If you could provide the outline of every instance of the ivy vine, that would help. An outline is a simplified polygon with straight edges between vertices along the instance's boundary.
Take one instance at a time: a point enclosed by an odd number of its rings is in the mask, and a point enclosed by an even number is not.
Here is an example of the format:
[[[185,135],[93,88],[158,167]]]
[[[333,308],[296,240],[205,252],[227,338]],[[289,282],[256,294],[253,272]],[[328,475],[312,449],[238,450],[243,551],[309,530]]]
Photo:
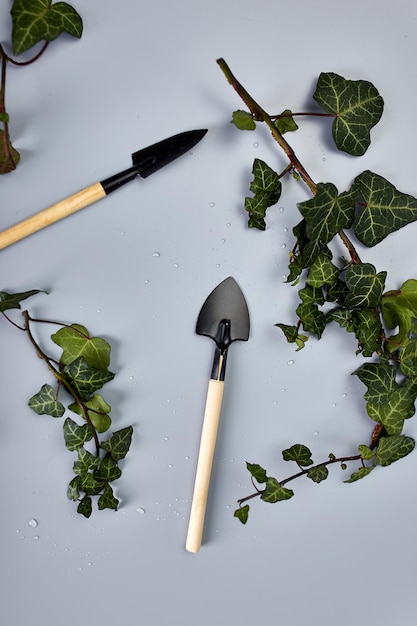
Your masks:
[[[368,442],[359,444],[357,454],[336,458],[332,453],[322,462],[314,463],[310,449],[301,443],[282,451],[283,461],[296,463],[298,470],[280,481],[271,475],[259,464],[246,463],[255,492],[240,499],[234,515],[243,523],[248,522],[249,501],[254,498],[273,503],[291,498],[295,493],[285,485],[304,475],[317,484],[327,479],[329,465],[338,464],[345,470],[350,462],[358,466],[345,482],[351,483],[366,477],[379,466],[388,466],[409,454],[414,449],[415,441],[403,432],[405,421],[414,415],[417,390],[417,279],[406,280],[397,290],[385,291],[387,271],[378,271],[372,263],[362,261],[354,245],[355,238],[367,247],[374,247],[389,235],[417,219],[417,198],[400,190],[378,173],[367,170],[361,173],[341,193],[333,183],[313,181],[284,135],[299,128],[294,118],[310,115],[331,120],[334,143],[338,149],[352,156],[362,156],[371,144],[371,130],[380,119],[385,104],[374,84],[364,80],[349,80],[333,72],[320,73],[313,96],[321,111],[295,113],[287,109],[277,115],[270,115],[253,98],[237,79],[223,58],[217,61],[226,78],[248,109],[235,111],[231,119],[239,130],[254,131],[259,123],[265,123],[289,161],[283,172],[277,172],[261,159],[254,159],[250,196],[244,198],[249,227],[265,230],[267,209],[277,203],[282,194],[282,179],[291,174],[306,184],[311,197],[297,206],[302,219],[293,228],[295,242],[290,254],[287,282],[298,289],[299,302],[296,308],[294,323],[276,323],[289,343],[294,343],[297,350],[303,349],[310,335],[321,338],[328,324],[335,323],[356,337],[358,354],[370,358],[353,372],[367,388],[364,394],[367,415],[374,423]],[[331,245],[338,237],[346,248],[346,258],[334,260]]]
[[[41,291],[32,290],[20,293],[0,292],[0,314],[16,328],[25,332],[38,357],[45,363],[54,380],[54,385],[47,383],[29,400],[29,406],[37,415],[46,415],[56,418],[63,418],[68,410],[72,416],[67,416],[63,423],[63,436],[66,449],[77,454],[73,466],[73,476],[67,488],[67,497],[77,503],[77,512],[88,518],[92,514],[93,497],[97,497],[97,508],[118,510],[119,500],[115,495],[111,484],[122,476],[120,464],[129,451],[134,427],[129,426],[116,431],[105,439],[100,437],[111,428],[111,407],[98,392],[115,377],[109,369],[111,347],[103,338],[91,336],[87,329],[79,324],[65,324],[55,321],[33,318],[27,310],[22,312],[23,322],[18,322],[10,317],[10,310],[21,309],[21,302]],[[36,340],[33,330],[34,324],[47,324],[60,327],[51,337],[52,342],[62,350],[58,357],[48,355]],[[63,394],[69,402],[65,408]]]

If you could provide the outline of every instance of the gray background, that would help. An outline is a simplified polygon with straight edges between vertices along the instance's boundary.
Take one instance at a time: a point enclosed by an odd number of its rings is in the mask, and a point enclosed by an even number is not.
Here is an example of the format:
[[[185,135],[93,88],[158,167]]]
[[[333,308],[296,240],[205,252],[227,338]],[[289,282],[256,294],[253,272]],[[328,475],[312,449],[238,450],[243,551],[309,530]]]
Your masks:
[[[242,105],[214,61],[222,55],[249,91],[269,112],[309,108],[318,73],[332,70],[348,78],[372,80],[385,100],[385,115],[372,133],[373,147],[359,160],[337,153],[330,143],[328,121],[305,120],[290,141],[314,180],[332,181],[343,191],[357,174],[368,168],[390,179],[400,190],[415,194],[415,108],[417,85],[416,5],[410,0],[395,3],[352,0],[348,5],[328,0],[302,1],[293,6],[276,0],[202,1],[81,0],[72,2],[84,19],[85,33],[79,42],[65,36],[53,45],[39,62],[25,69],[9,68],[7,102],[13,139],[23,158],[17,171],[0,179],[0,228],[5,228],[87,185],[130,165],[130,153],[184,129],[209,128],[209,134],[192,152],[145,181],[135,182],[95,205],[1,252],[1,289],[14,291],[45,287],[51,293],[26,302],[33,315],[82,324],[112,343],[112,368],[118,375],[103,394],[112,406],[113,429],[135,424],[135,436],[116,492],[123,502],[119,511],[94,512],[89,521],[77,515],[65,492],[74,457],[63,446],[61,422],[33,414],[26,402],[50,378],[23,335],[1,322],[2,365],[0,423],[1,562],[1,615],[6,626],[36,623],[67,625],[92,620],[96,623],[196,624],[228,623],[348,625],[362,618],[386,626],[415,624],[416,490],[417,453],[355,485],[343,485],[344,474],[335,466],[321,486],[304,479],[293,483],[294,499],[272,506],[254,500],[246,527],[232,517],[238,498],[253,492],[244,461],[258,462],[281,479],[292,471],[281,459],[281,450],[298,441],[309,446],[318,462],[329,454],[355,454],[357,444],[367,441],[372,425],[365,415],[362,384],[350,373],[363,362],[354,355],[355,339],[330,326],[320,342],[311,339],[304,350],[296,354],[273,324],[292,321],[298,294],[284,282],[293,226],[298,220],[296,203],[309,197],[303,185],[290,180],[278,205],[269,211],[267,232],[248,230],[242,201],[249,187],[253,157],[260,157],[279,169],[286,163],[265,130],[241,134],[230,125],[231,112]],[[188,554],[184,547],[205,396],[212,358],[212,341],[194,334],[196,317],[207,294],[229,274],[238,281],[247,299],[251,316],[251,340],[232,346],[203,545],[199,555]],[[413,277],[415,226],[386,239],[376,250],[360,250],[363,258],[388,271],[387,289]],[[11,38],[8,8],[1,8],[0,37],[6,43]],[[406,423],[406,434],[417,436],[415,420]],[[49,329],[39,329],[38,339],[47,341]]]

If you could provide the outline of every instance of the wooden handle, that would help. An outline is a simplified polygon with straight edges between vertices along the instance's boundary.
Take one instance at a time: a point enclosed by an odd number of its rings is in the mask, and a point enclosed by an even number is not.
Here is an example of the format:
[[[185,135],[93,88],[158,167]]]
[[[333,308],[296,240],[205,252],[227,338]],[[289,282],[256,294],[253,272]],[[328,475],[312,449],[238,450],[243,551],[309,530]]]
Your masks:
[[[104,189],[99,181],[90,186],[51,206],[26,219],[6,230],[0,233],[0,250],[53,223],[58,221],[106,196]]]
[[[201,546],[208,493],[212,466],[219,422],[224,386],[224,381],[212,380],[212,378],[209,382],[198,460],[190,518],[186,543],[186,550],[195,553],[199,551]]]

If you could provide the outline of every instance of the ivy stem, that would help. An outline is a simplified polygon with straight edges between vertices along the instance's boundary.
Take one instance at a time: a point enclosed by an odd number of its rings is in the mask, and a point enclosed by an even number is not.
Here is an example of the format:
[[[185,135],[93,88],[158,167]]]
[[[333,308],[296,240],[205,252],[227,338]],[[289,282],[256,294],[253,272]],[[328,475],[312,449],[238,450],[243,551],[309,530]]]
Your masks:
[[[2,138],[4,157],[4,169],[8,166],[15,170],[16,165],[11,152],[11,148],[9,136],[8,120],[5,103],[6,95],[6,74],[7,62],[9,58],[5,53],[0,43],[1,68],[0,91],[0,115],[2,116],[3,128],[3,133]]]
[[[312,467],[311,466],[305,469],[303,469],[295,474],[283,480],[279,483],[281,487],[289,482],[307,474],[310,470],[318,468],[325,467],[332,464],[338,463],[340,464],[353,461],[363,460],[361,454],[355,455],[336,458],[332,458],[324,462],[318,464]],[[239,506],[249,500],[262,495],[263,491],[258,489],[257,488],[256,492],[242,498],[238,500]]]
[[[52,364],[51,360],[48,355],[45,354],[35,339],[30,328],[30,323],[31,319],[27,310],[23,312],[24,324],[24,329],[39,358],[41,358],[46,364],[48,368],[61,386],[62,384],[72,397],[82,412],[83,417],[90,427],[92,431],[96,450],[96,456],[99,456],[100,452],[100,444],[98,435],[88,413],[88,410],[79,394],[63,375]]]

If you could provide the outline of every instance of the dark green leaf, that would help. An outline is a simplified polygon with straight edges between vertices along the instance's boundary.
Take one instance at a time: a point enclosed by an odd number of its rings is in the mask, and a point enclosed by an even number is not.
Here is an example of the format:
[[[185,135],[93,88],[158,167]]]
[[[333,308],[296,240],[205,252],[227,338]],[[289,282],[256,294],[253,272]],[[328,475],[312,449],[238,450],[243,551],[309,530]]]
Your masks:
[[[249,505],[244,505],[243,507],[239,507],[234,513],[234,517],[236,517],[242,524],[246,524],[246,523],[248,519],[249,509],[250,509]]]
[[[288,343],[296,343],[297,347],[297,351],[301,349],[305,346],[306,341],[308,340],[308,336],[301,334],[299,334],[299,330],[298,326],[290,326],[282,323],[278,323],[274,325],[280,328],[284,334],[286,338]]]
[[[371,247],[383,240],[386,236],[417,219],[417,199],[410,195],[400,192],[389,182],[384,178],[370,171],[365,171],[355,179],[355,186],[364,205],[356,219],[354,228],[356,236],[364,245]]]
[[[39,415],[45,414],[56,418],[61,417],[65,411],[65,407],[56,398],[56,393],[50,385],[46,384],[42,386],[41,390],[30,399],[28,404]]]
[[[91,497],[90,497],[86,495],[83,498],[80,502],[77,508],[77,512],[87,518],[91,517],[92,509],[92,502]]]
[[[302,444],[295,444],[287,449],[283,450],[282,454],[284,461],[295,461],[299,466],[303,467],[308,466],[313,464],[313,461],[311,457],[311,453],[310,449],[306,446]]]
[[[396,371],[395,367],[386,363],[366,363],[353,372],[368,388],[364,395],[365,400],[374,404],[384,404],[388,402],[392,393],[398,386],[396,380]]]
[[[34,295],[40,293],[48,293],[42,290],[31,290],[29,291],[12,294],[4,291],[0,291],[0,313],[10,309],[21,309],[20,302]]]
[[[411,338],[406,342],[401,355],[400,362],[400,367],[401,371],[406,377],[413,378],[417,377],[417,338]]]
[[[326,317],[324,313],[318,309],[316,304],[301,303],[296,309],[296,312],[300,320],[305,331],[315,334],[320,338],[326,326]]]
[[[298,126],[292,117],[292,113],[289,109],[285,109],[277,118],[274,122],[274,124],[277,129],[282,135],[287,132],[291,132],[297,130]]]
[[[390,342],[387,342],[386,347],[387,351],[393,352],[403,345],[407,342],[414,325],[414,320],[417,319],[417,280],[411,279],[404,282],[400,290],[387,292],[383,295],[381,304],[383,318],[388,328],[393,329],[399,327],[398,333],[390,337]]]
[[[13,50],[15,55],[19,55],[29,49],[42,40],[51,41],[57,38],[61,33],[65,32],[74,37],[80,38],[83,30],[82,19],[72,6],[64,2],[58,2],[53,5],[51,0],[15,0],[11,10],[13,29],[12,34]]]
[[[100,433],[106,432],[110,427],[111,423],[111,419],[109,415],[111,408],[100,394],[94,394],[85,404],[90,419],[95,429]],[[83,417],[83,412],[80,406],[76,403],[72,403],[68,408],[79,415]]]
[[[255,130],[256,124],[251,113],[247,111],[241,110],[235,110],[232,115],[232,121],[235,126],[240,130]]]
[[[309,478],[316,483],[319,483],[324,480],[327,479],[328,475],[328,471],[327,467],[323,465],[318,465],[320,466],[316,466],[309,469],[306,475]]]
[[[63,372],[64,376],[80,395],[83,400],[87,400],[93,394],[105,384],[114,378],[114,374],[106,370],[100,370],[89,366],[84,358],[80,357],[68,365],[64,367]]]
[[[68,417],[65,421],[63,427],[64,437],[66,446],[69,451],[74,451],[83,446],[86,442],[91,440],[93,436],[93,432],[90,426],[87,424],[80,426],[74,421]]]
[[[109,367],[111,346],[105,340],[99,337],[90,337],[88,330],[85,327],[78,324],[73,324],[70,326],[66,326],[62,328],[56,333],[51,336],[52,340],[64,350],[61,359],[62,365],[68,365],[77,359],[83,357],[89,366],[101,370],[105,370]]]
[[[304,304],[313,304],[324,305],[325,300],[322,289],[313,287],[307,284],[306,286],[298,291],[299,296],[301,300]]]
[[[254,193],[254,197],[245,197],[245,208],[250,216],[248,226],[263,230],[267,227],[264,220],[267,208],[277,203],[281,194],[281,183],[276,172],[263,161],[255,158],[252,171],[254,177],[249,188]]]
[[[107,482],[111,482],[118,479],[122,473],[115,460],[108,454],[102,460],[98,469],[96,473],[97,478],[105,480]]]
[[[5,131],[0,129],[0,174],[5,174],[15,170],[17,165],[20,160],[20,154],[13,146],[9,138],[5,133]]]
[[[126,455],[129,450],[130,445],[134,427],[130,426],[115,432],[109,439],[101,444],[101,446],[105,451],[109,452],[112,458],[116,461],[123,459]]]
[[[346,306],[351,307],[371,308],[379,306],[381,300],[386,278],[387,272],[382,272],[376,273],[375,267],[369,263],[363,263],[350,266],[346,272],[346,282],[349,292],[346,297]]]
[[[387,466],[396,461],[406,456],[414,449],[415,443],[412,438],[402,435],[395,435],[397,436],[383,437],[382,436],[379,442],[376,455],[376,462],[383,466]]]
[[[74,462],[73,469],[75,474],[84,474],[92,470],[96,470],[100,463],[100,458],[92,454],[87,450],[82,447],[77,449],[78,455],[78,460]]]
[[[365,357],[372,356],[374,352],[376,352],[380,350],[382,342],[382,335],[383,331],[379,316],[373,309],[360,309],[352,312],[352,317],[354,321],[354,331],[359,343],[360,350]]]
[[[256,481],[260,483],[265,483],[267,480],[267,475],[266,470],[259,465],[257,464],[252,464],[247,462],[246,465],[248,470]]]
[[[280,484],[275,478],[269,477],[267,480],[265,488],[261,495],[261,499],[266,502],[271,503],[275,503],[279,501],[286,500],[290,499],[295,493],[291,490],[281,486]]]
[[[326,254],[322,253],[315,260],[309,270],[306,280],[307,285],[317,289],[326,285],[330,285],[335,282],[338,277],[340,272],[339,268],[334,265]]]
[[[351,477],[343,482],[347,483],[352,483],[357,481],[369,475],[371,472],[375,467],[376,466],[371,466],[367,467],[360,467],[356,472],[352,473]]]
[[[100,496],[97,503],[99,510],[108,509],[118,511],[119,500],[114,496],[112,487],[110,485],[106,484],[104,488],[103,492]]]
[[[404,420],[413,416],[415,412],[414,404],[416,397],[416,393],[413,385],[405,383],[392,392],[387,402],[383,404],[374,404],[368,401],[367,408],[367,412],[371,419],[384,425],[385,429],[389,435],[399,435],[403,428]]]
[[[370,144],[370,132],[373,126],[380,120],[383,110],[384,103],[382,98],[372,83],[362,80],[354,81],[346,79],[334,73],[329,72],[320,74],[313,97],[325,111],[335,116],[332,127],[333,138],[338,149],[355,156],[363,155],[366,151]]]
[[[362,444],[358,446],[358,449],[361,455],[363,460],[370,460],[375,456],[375,452],[372,449],[365,445]]]
[[[87,472],[79,475],[79,480],[80,490],[84,491],[87,495],[96,495],[100,493],[104,486],[106,481],[100,478],[94,473]]]
[[[67,498],[73,501],[77,501],[78,500],[80,496],[79,483],[79,477],[75,476],[70,482],[67,489]]]

